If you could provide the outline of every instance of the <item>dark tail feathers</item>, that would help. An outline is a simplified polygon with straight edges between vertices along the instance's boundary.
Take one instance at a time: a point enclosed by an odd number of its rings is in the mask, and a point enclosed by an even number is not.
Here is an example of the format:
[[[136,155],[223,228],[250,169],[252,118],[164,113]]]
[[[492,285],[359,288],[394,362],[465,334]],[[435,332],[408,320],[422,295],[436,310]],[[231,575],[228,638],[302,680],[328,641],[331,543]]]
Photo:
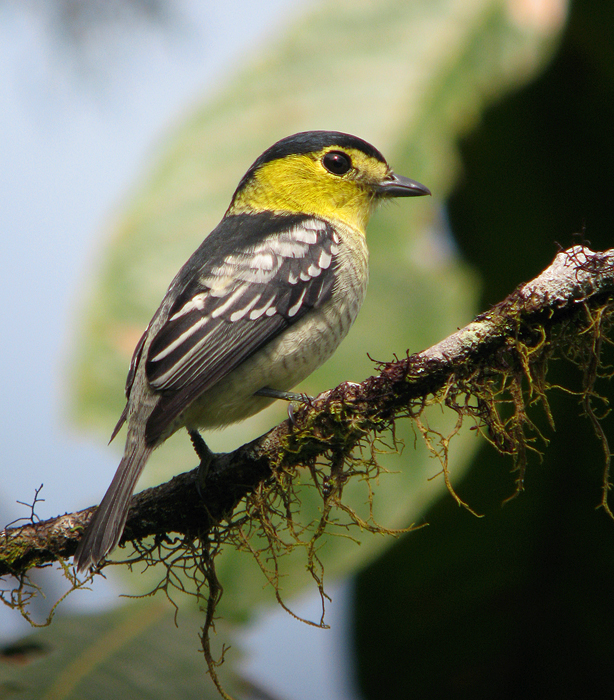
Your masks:
[[[145,445],[143,440],[135,440],[131,446],[126,445],[126,452],[104,497],[88,526],[74,556],[74,562],[78,571],[82,572],[95,566],[110,552],[117,546],[124,529],[129,509],[130,500],[139,477],[153,449]]]

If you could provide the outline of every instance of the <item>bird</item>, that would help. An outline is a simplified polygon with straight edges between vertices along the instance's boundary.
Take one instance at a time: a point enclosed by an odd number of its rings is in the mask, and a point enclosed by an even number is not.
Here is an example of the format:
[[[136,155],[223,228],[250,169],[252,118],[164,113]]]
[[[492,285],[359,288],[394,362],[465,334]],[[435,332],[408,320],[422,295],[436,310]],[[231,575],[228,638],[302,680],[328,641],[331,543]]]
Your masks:
[[[256,159],[238,184],[225,215],[176,275],[134,351],[126,382],[126,404],[110,440],[127,424],[125,451],[112,482],[82,535],[73,561],[79,573],[93,569],[120,543],[135,486],[152,452],[177,430],[186,427],[196,446],[200,429],[216,429],[240,421],[262,410],[278,398],[293,399],[290,390],[328,359],[348,332],[364,300],[368,279],[367,223],[377,204],[393,198],[431,195],[429,189],[417,181],[395,174],[379,150],[357,136],[335,131],[304,131],[279,140]]]

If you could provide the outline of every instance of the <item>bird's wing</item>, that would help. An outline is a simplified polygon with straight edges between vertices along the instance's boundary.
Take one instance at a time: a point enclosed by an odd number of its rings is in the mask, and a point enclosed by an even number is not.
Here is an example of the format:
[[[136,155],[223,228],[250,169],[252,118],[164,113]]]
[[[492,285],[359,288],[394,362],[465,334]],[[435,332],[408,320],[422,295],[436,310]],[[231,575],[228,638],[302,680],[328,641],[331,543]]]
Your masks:
[[[321,220],[303,216],[279,216],[261,221],[258,215],[242,215],[225,231],[212,233],[182,271],[168,292],[176,296],[164,324],[157,332],[148,348],[145,367],[148,382],[162,397],[147,423],[147,443],[154,444],[173,420],[199,396],[282,331],[300,319],[309,310],[318,307],[330,297],[334,283],[339,237],[330,225]],[[226,243],[221,250],[230,250],[228,236],[234,238],[237,225],[241,229],[231,253],[219,254],[220,247],[210,237],[226,235]]]
[[[125,385],[125,395],[128,400],[135,378],[137,369],[145,342],[151,325],[151,322],[141,337],[133,353]],[[126,421],[128,414],[129,403],[126,403],[121,415],[112,433],[109,443],[113,441]]]

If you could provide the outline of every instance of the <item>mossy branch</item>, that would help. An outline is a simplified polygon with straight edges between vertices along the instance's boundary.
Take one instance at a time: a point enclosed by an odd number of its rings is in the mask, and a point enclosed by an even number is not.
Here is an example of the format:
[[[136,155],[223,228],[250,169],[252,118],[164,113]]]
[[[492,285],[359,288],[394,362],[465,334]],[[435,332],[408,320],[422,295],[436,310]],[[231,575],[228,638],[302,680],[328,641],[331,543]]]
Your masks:
[[[525,398],[528,386],[529,403],[539,399],[550,418],[545,393],[546,362],[554,354],[569,356],[584,370],[582,409],[592,422],[605,449],[604,504],[607,510],[610,450],[590,402],[595,377],[599,375],[599,347],[606,338],[614,308],[614,249],[596,253],[580,245],[559,253],[549,267],[535,279],[519,287],[510,296],[460,330],[425,351],[380,365],[378,374],[359,384],[344,383],[297,410],[293,422],[286,420],[266,434],[228,454],[215,454],[201,498],[196,487],[197,468],[134,496],[122,542],[153,535],[161,542],[169,532],[203,538],[211,527],[232,513],[238,502],[275,474],[302,465],[313,465],[317,457],[328,457],[333,464],[367,437],[391,428],[399,416],[419,417],[420,407],[435,397],[463,415],[470,414],[487,437],[501,452],[514,454],[518,470],[517,488],[521,489],[527,450],[531,448],[524,431],[531,423],[526,413]],[[12,525],[0,533],[0,575],[22,576],[30,569],[72,556],[94,507],[44,521]],[[495,400],[502,385],[511,393],[514,411],[511,418],[502,419]],[[483,389],[496,378],[499,389]],[[582,360],[584,347],[591,356]]]

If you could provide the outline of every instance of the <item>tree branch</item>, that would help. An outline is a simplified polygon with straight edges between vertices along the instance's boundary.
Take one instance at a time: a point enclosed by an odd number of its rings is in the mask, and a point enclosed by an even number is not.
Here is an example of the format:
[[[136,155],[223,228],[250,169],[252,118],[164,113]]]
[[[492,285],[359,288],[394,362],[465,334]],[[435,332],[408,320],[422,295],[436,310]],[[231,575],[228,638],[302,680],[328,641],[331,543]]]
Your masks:
[[[230,453],[214,455],[201,499],[196,486],[198,469],[182,474],[159,486],[148,489],[134,496],[122,542],[152,535],[161,537],[170,532],[192,535],[201,534],[231,512],[241,500],[276,469],[313,463],[316,458],[328,454],[347,453],[369,433],[378,433],[390,427],[396,415],[407,414],[409,406],[441,391],[452,380],[472,376],[476,371],[518,364],[517,343],[531,343],[537,336],[550,338],[554,328],[564,322],[579,319],[594,309],[602,308],[614,299],[614,249],[595,253],[581,245],[558,253],[551,265],[535,279],[521,286],[504,300],[463,328],[425,351],[379,366],[379,373],[358,384],[344,383],[297,410],[293,424],[287,420],[257,439]],[[20,526],[7,527],[0,535],[0,575],[21,575],[29,569],[71,556],[94,507],[82,511]]]

